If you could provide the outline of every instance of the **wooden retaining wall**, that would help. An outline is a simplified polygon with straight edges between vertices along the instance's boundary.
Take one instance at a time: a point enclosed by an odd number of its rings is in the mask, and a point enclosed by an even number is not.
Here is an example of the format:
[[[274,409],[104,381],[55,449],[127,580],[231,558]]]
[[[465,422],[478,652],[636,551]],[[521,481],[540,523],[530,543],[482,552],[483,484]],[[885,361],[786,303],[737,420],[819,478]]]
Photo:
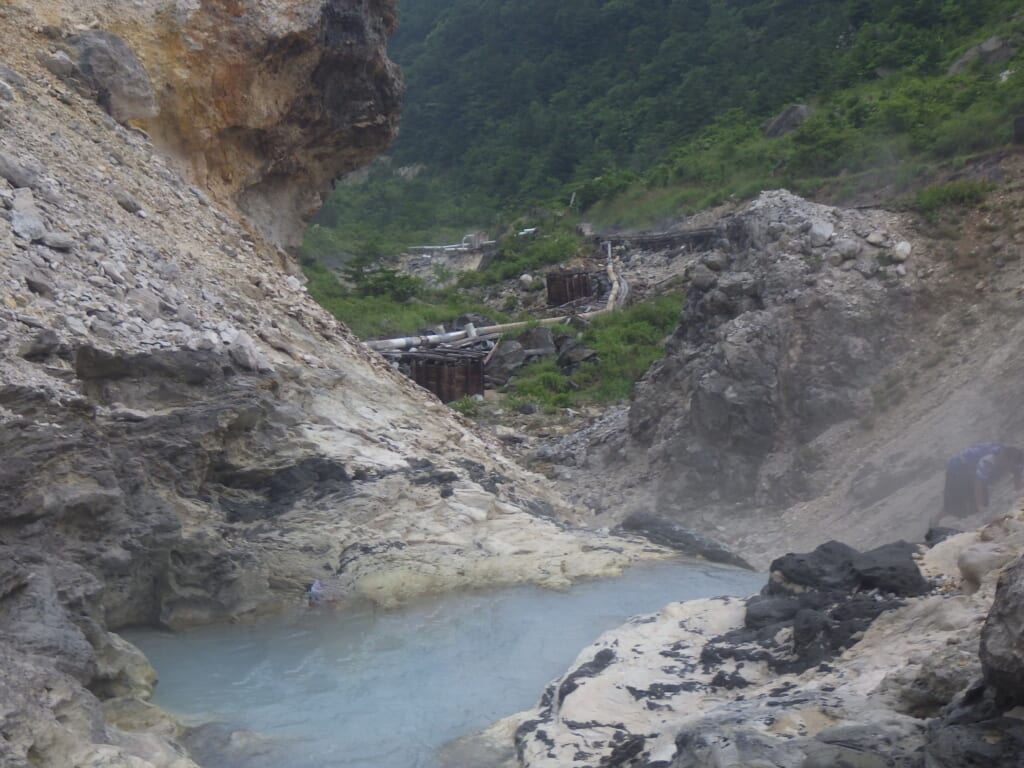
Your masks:
[[[593,298],[595,291],[594,280],[589,272],[581,271],[557,271],[549,273],[545,276],[547,291],[547,306],[561,306],[580,299]]]
[[[404,353],[402,361],[409,365],[411,378],[418,384],[438,396],[442,402],[448,403],[466,396],[484,395],[484,359],[487,353],[474,350],[430,350]]]

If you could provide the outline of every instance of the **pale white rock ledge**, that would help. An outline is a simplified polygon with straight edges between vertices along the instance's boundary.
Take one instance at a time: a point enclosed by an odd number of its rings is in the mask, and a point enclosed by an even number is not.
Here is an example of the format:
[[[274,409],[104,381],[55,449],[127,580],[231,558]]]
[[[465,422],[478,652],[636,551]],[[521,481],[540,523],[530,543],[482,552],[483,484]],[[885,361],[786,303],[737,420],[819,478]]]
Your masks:
[[[840,655],[799,673],[779,674],[758,658],[758,645],[731,646],[723,654],[723,636],[744,629],[748,601],[734,597],[670,604],[657,613],[638,617],[598,638],[579,655],[566,674],[549,684],[535,708],[497,723],[483,733],[451,744],[447,753],[455,761],[471,755],[478,765],[557,768],[593,766],[740,767],[759,765],[792,768],[840,765],[921,765],[944,710],[981,677],[978,642],[1003,568],[1024,553],[1024,515],[1019,511],[977,530],[955,536],[916,557],[920,569],[933,587],[928,595],[903,599],[902,606],[883,611]],[[773,660],[785,662],[785,649],[793,646],[793,637],[783,632],[774,639],[779,648]]]

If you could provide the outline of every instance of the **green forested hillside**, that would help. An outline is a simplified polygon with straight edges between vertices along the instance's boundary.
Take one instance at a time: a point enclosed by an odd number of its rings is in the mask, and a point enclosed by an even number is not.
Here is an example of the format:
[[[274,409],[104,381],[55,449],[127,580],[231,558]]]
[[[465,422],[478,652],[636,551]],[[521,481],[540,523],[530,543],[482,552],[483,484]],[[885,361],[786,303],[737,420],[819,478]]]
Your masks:
[[[852,28],[845,0],[732,2],[724,0],[583,0],[555,3],[544,0],[465,0],[454,2],[407,2],[392,50],[407,72],[408,96],[404,106],[402,136],[393,151],[398,163],[422,162],[453,173],[462,182],[505,200],[527,201],[575,178],[593,177],[611,168],[645,169],[684,138],[733,107],[758,115],[830,85],[837,66],[835,50]]]
[[[400,137],[393,146],[391,167],[379,166],[363,184],[338,186],[306,242],[308,257],[346,249],[363,253],[390,250],[412,240],[450,236],[470,227],[493,229],[496,215],[513,216],[532,205],[556,202],[564,207],[575,191],[575,207],[610,223],[630,223],[626,209],[648,206],[634,218],[698,206],[726,194],[747,194],[769,184],[811,191],[829,177],[844,176],[854,186],[858,175],[876,169],[913,175],[922,165],[1008,142],[1011,114],[1024,110],[1024,73],[1016,73],[1016,56],[948,75],[949,66],[970,47],[997,33],[1012,41],[1024,30],[1012,0],[464,0],[402,0],[400,28],[392,43],[391,56],[404,67],[407,86]],[[798,131],[782,139],[766,140],[758,129],[763,120],[794,101],[810,103],[815,113]],[[414,180],[397,178],[392,169],[419,163],[425,168]]]

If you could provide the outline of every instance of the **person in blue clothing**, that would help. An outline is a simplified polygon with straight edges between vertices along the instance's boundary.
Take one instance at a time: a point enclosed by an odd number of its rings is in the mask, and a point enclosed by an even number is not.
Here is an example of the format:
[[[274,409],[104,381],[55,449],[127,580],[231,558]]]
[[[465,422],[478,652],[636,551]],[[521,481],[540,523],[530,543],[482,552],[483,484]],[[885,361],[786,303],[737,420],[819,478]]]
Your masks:
[[[984,443],[971,446],[957,454],[948,461],[946,470],[943,509],[944,515],[958,517],[968,517],[987,509],[989,501],[989,487],[1004,477],[1012,475],[1016,489],[1021,489],[1021,478],[1024,467],[1024,453],[1018,448],[995,443]]]
[[[315,607],[321,605],[325,599],[325,591],[322,584],[319,580],[314,580],[307,588],[308,605],[311,607]]]

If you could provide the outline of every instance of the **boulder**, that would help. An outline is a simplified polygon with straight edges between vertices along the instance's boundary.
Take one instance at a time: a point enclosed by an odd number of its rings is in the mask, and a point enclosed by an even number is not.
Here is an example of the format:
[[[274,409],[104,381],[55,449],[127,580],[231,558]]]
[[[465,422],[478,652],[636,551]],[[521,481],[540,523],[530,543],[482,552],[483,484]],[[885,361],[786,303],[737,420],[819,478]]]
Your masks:
[[[498,345],[486,367],[486,375],[489,381],[495,386],[504,386],[510,381],[515,372],[526,363],[526,352],[522,344],[517,341],[510,340],[508,341],[501,341]]]
[[[1024,704],[1024,558],[1019,558],[1013,565],[1004,570],[998,581],[994,603],[982,630],[980,653],[986,682],[996,691],[999,701],[1007,707]]]
[[[40,331],[32,340],[19,348],[18,353],[23,358],[34,361],[44,360],[55,352],[60,345],[60,338],[56,331],[49,329],[45,329]]]
[[[805,747],[805,760],[799,768],[917,768],[920,764],[920,753],[924,738],[924,726],[910,718],[890,717],[878,722],[868,724],[842,725],[824,728],[815,735],[813,742]]]
[[[528,357],[539,357],[553,355],[557,353],[555,342],[550,328],[542,325],[526,330],[518,339]]]
[[[228,351],[230,359],[246,371],[261,371],[266,372],[272,370],[271,366],[262,354],[251,337],[245,331],[234,334],[228,346]]]
[[[69,39],[69,44],[75,49],[78,59],[78,72],[95,91],[98,103],[105,108],[116,121],[124,123],[134,120],[156,117],[158,110],[153,89],[147,72],[127,42],[120,37],[104,30],[88,30]]]
[[[998,574],[999,569],[1017,558],[1020,552],[1013,547],[1003,543],[981,541],[964,549],[958,557],[957,566],[963,578],[965,591],[970,594],[978,590],[989,575],[994,573]]]
[[[999,36],[993,36],[970,48],[949,66],[947,75],[956,75],[966,70],[976,62],[985,65],[1001,65],[1011,60],[1016,52],[1016,47],[1009,41]]]
[[[47,230],[40,211],[36,205],[31,189],[23,188],[15,191],[13,204],[11,225],[15,235],[29,241],[42,240]]]
[[[710,269],[716,272],[721,272],[727,268],[728,264],[728,255],[721,251],[715,250],[704,254],[701,258],[701,263]]]
[[[56,52],[45,54],[40,54],[39,59],[40,63],[50,72],[59,77],[66,77],[72,74],[75,70],[76,65],[68,55],[63,51],[54,51]]]
[[[891,258],[896,262],[901,263],[906,261],[912,253],[913,247],[909,241],[900,241],[893,249],[891,253]]]
[[[0,80],[1,80],[16,88],[20,91],[23,91],[25,87],[25,81],[20,75],[11,68],[5,64],[0,64]]]
[[[813,247],[822,247],[830,243],[834,236],[835,228],[831,222],[815,219],[810,223],[810,227],[808,231],[808,237],[810,242]]]
[[[41,179],[41,171],[5,152],[0,151],[0,177],[4,178],[15,188],[33,188],[38,187]]]
[[[838,238],[833,246],[840,257],[841,261],[845,261],[857,258],[863,250],[863,245],[859,240],[851,238]]]
[[[837,541],[831,541],[806,554],[788,554],[773,561],[770,567],[771,579],[767,588],[769,594],[785,594],[804,589],[849,591],[871,589],[899,596],[916,596],[929,592],[929,585],[921,574],[913,557],[917,550],[915,545],[902,542],[885,545],[863,553]]]
[[[989,768],[1019,768],[1024,750],[1024,721],[1014,717],[997,717],[976,722],[950,723],[939,720],[930,725],[925,750],[927,768],[963,768],[968,765]]]
[[[718,278],[714,271],[704,264],[700,263],[691,267],[688,274],[690,279],[691,285],[701,290],[707,290],[713,288],[717,282]]]
[[[805,104],[793,104],[761,125],[761,129],[766,138],[779,138],[798,129],[811,114],[811,108]]]
[[[75,240],[73,235],[67,233],[47,231],[42,239],[42,243],[53,250],[64,252],[70,251],[74,248]]]

